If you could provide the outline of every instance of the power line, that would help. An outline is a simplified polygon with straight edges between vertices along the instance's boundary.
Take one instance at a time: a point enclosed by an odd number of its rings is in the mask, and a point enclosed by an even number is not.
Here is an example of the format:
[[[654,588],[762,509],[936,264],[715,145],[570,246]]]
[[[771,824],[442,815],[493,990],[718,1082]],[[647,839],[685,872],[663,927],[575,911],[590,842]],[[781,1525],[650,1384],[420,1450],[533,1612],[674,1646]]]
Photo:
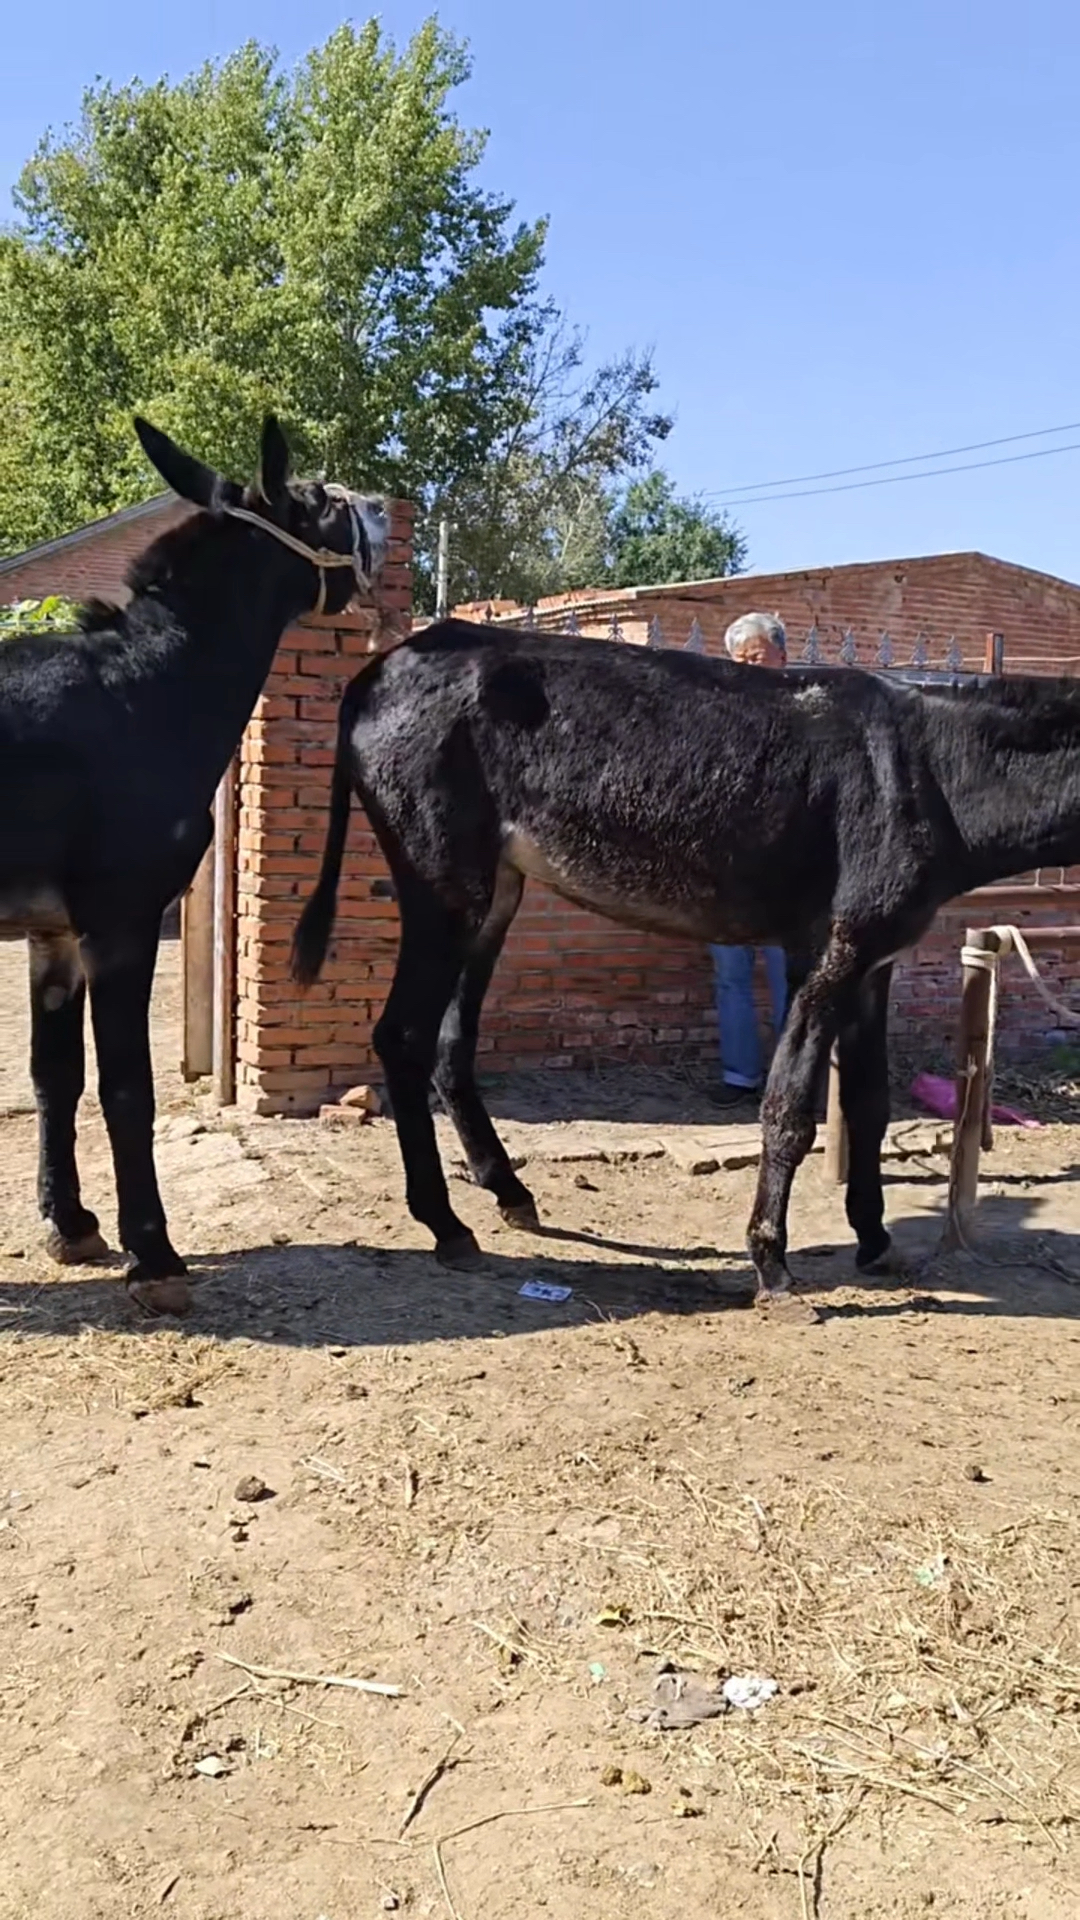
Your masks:
[[[1080,421],[1046,429],[1033,431],[950,448],[927,454],[880,461],[852,467],[756,483],[747,483],[725,490],[712,488],[702,497],[721,498],[736,505],[735,496],[786,487],[799,486],[817,481],[846,478],[851,475],[875,472],[898,466],[916,465],[933,460],[952,458],[958,455],[1069,431],[1080,431]]]
[[[1061,446],[1042,449],[986,461],[967,463],[915,473],[895,474],[875,479],[849,482],[839,486],[816,487],[795,491],[766,494],[730,503],[742,507],[785,500],[820,496],[946,476],[950,474],[963,473],[1080,450],[1080,441]],[[729,504],[725,495],[724,503]]]

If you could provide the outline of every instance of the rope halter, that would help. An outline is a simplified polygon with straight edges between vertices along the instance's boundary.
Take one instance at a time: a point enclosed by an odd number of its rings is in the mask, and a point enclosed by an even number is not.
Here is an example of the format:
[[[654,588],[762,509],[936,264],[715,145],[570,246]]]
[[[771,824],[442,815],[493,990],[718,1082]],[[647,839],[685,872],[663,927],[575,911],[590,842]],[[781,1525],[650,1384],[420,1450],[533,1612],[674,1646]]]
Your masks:
[[[371,578],[364,564],[370,565],[370,547],[362,517],[361,496],[340,484],[324,483],[324,491],[329,498],[348,506],[352,535],[350,552],[342,553],[333,549],[312,547],[273,522],[246,508],[229,505],[224,506],[224,514],[256,527],[311,563],[318,570],[319,590],[313,612],[320,616],[325,609],[328,570],[348,567],[352,570],[357,590],[370,590]]]

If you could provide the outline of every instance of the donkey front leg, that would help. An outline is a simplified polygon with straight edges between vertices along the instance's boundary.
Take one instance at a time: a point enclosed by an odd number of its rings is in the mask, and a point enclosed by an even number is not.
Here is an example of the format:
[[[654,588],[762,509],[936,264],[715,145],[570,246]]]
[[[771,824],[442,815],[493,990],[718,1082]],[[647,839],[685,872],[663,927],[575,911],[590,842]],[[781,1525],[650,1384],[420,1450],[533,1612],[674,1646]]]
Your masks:
[[[158,1187],[153,1154],[155,1103],[149,1035],[149,1006],[160,929],[156,920],[149,926],[119,929],[104,936],[83,938],[83,952],[99,1066],[99,1091],[112,1150],[118,1202],[119,1233],[122,1246],[137,1259],[128,1281],[164,1279],[185,1274],[187,1269],[170,1242]]]
[[[85,1069],[84,1036],[85,982],[77,943],[73,935],[30,935],[29,943],[31,1022],[31,1072],[39,1118],[38,1204],[48,1230],[46,1249],[54,1260],[63,1265],[92,1261],[108,1252],[96,1216],[82,1205],[75,1150],[77,1109],[84,1089]]]

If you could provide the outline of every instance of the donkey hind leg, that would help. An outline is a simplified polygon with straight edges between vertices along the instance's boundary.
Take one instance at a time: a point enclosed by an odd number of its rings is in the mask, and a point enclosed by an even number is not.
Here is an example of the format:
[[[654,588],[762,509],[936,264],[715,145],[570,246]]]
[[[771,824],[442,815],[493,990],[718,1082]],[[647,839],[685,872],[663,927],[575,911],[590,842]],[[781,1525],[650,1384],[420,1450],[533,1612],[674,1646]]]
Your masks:
[[[382,1015],[374,1030],[373,1041],[386,1075],[406,1178],[406,1202],[410,1213],[434,1234],[437,1256],[443,1264],[467,1270],[476,1266],[481,1255],[475,1237],[453,1212],[439,1155],[429,1099],[441,1025],[468,953],[470,930],[465,915],[447,910],[427,889],[400,888],[401,937],[395,977]]]
[[[157,922],[117,928],[104,935],[87,935],[81,942],[98,1058],[100,1097],[111,1145],[117,1191],[119,1232],[122,1248],[135,1255],[137,1265],[129,1271],[128,1281],[164,1279],[186,1273],[185,1265],[170,1243],[156,1176],[153,1151],[155,1103],[149,1035],[149,1006],[160,929]]]
[[[108,1250],[95,1215],[82,1205],[76,1159],[76,1115],[85,1080],[84,1025],[86,987],[75,936],[32,934],[29,939],[31,1023],[31,1072],[39,1118],[38,1205],[48,1229],[46,1249],[59,1264],[80,1264],[103,1256]]]
[[[539,1226],[534,1197],[518,1178],[482,1100],[475,1078],[475,1057],[482,1004],[509,927],[520,904],[524,882],[515,870],[500,866],[490,911],[471,945],[439,1031],[434,1074],[435,1087],[457,1131],[476,1183],[495,1195],[502,1216],[509,1224],[529,1230]]]
[[[887,1015],[892,963],[875,970],[859,983],[852,1019],[842,1019],[838,1039],[842,1108],[848,1132],[849,1167],[846,1200],[847,1217],[857,1239],[856,1265],[863,1271],[884,1270],[892,1243],[884,1224],[884,1202],[881,1173],[881,1146],[889,1116],[889,1079],[887,1041]]]
[[[856,962],[849,942],[839,943],[834,937],[796,995],[772,1063],[762,1104],[762,1157],[747,1241],[757,1275],[759,1305],[790,1296],[791,1280],[786,1264],[787,1211],[794,1175],[815,1139],[814,1095],[844,1004],[853,989]],[[803,1318],[818,1317],[806,1306]]]

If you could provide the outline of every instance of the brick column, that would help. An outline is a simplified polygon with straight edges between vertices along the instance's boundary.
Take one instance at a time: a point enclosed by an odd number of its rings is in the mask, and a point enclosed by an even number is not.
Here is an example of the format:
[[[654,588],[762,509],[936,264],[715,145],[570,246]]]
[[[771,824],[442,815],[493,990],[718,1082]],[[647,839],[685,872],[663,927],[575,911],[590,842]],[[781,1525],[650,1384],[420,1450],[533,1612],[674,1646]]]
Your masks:
[[[338,1091],[370,1075],[370,1035],[392,976],[397,943],[397,908],[374,883],[387,877],[385,864],[360,809],[355,807],[342,876],[333,948],[319,984],[302,996],[288,978],[290,944],[299,912],[317,879],[324,844],[339,702],[343,689],[370,654],[386,643],[375,611],[361,608],[338,617],[305,620],[286,633],[241,747],[238,796],[236,1074],[238,1106],[261,1114],[309,1112]],[[400,633],[410,625],[413,507],[398,501],[392,509],[391,550],[378,587],[379,602]]]

